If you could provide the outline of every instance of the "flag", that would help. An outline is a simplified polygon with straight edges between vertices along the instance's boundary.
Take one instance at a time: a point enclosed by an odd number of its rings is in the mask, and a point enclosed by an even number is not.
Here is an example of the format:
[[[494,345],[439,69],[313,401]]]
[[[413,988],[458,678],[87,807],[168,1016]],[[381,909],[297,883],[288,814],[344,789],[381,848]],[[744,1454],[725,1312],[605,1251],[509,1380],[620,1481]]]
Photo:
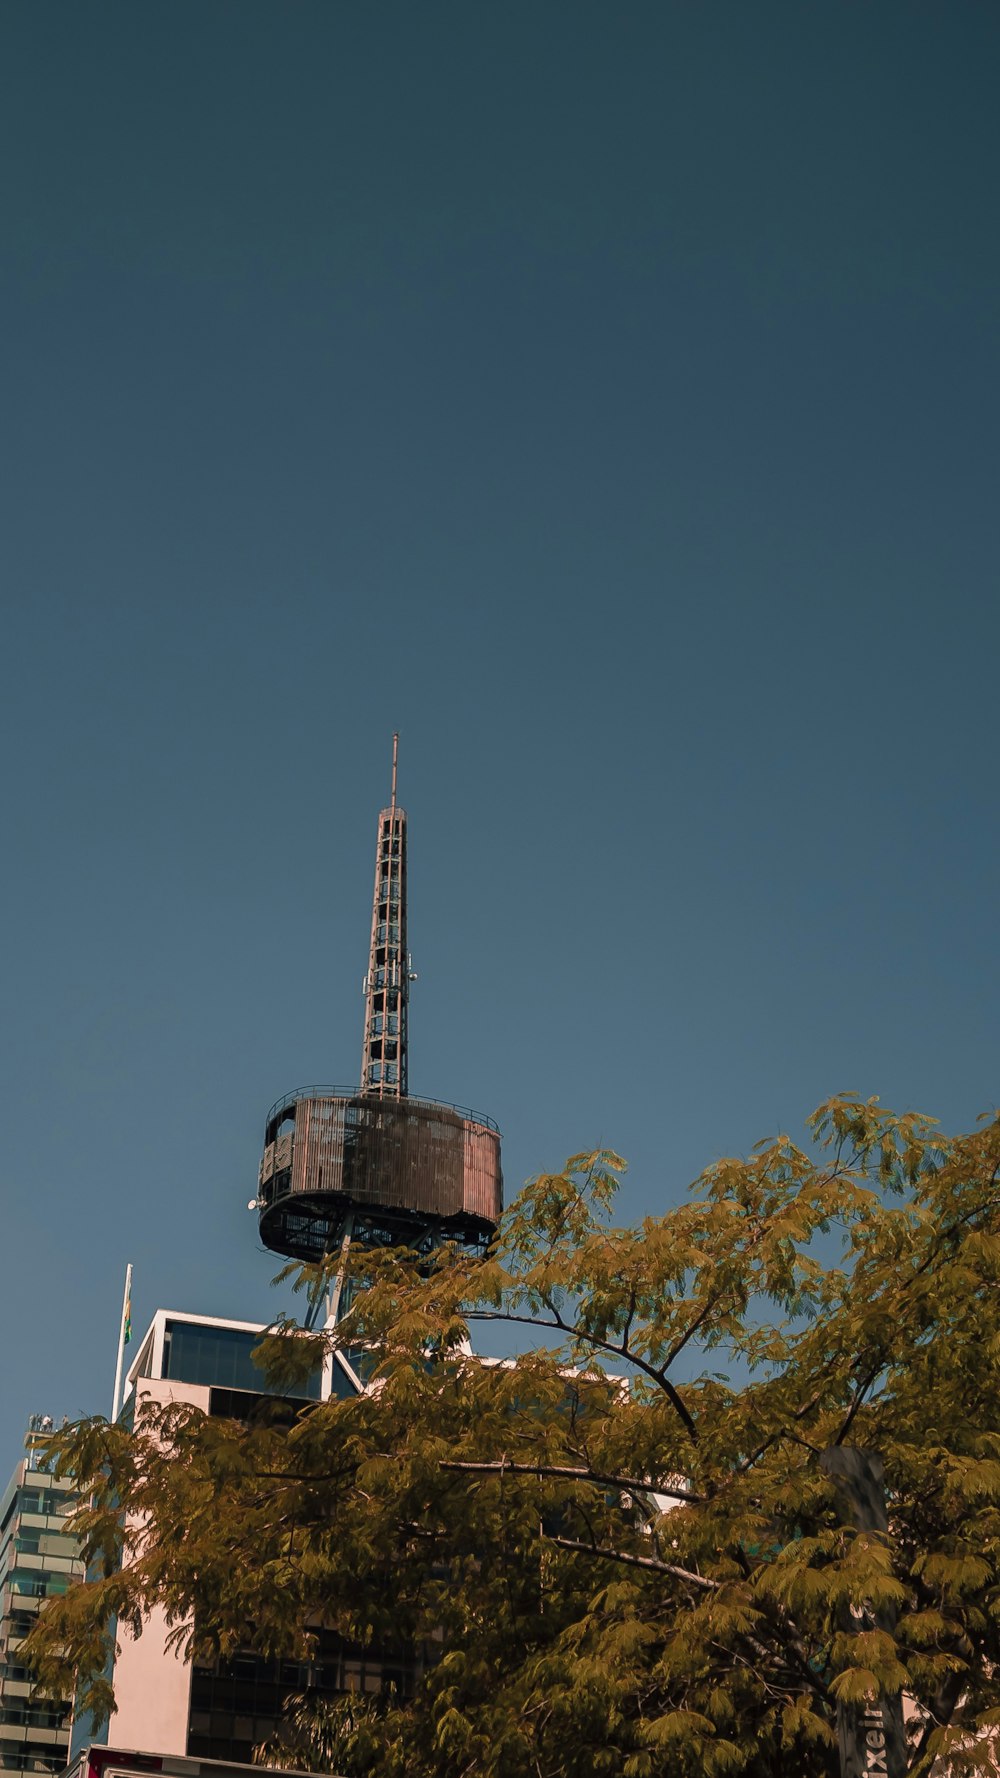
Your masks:
[[[126,1273],[120,1324],[111,1421],[117,1420],[121,1401],[121,1389],[125,1347],[131,1340],[131,1301],[132,1267],[130,1262],[126,1269]]]

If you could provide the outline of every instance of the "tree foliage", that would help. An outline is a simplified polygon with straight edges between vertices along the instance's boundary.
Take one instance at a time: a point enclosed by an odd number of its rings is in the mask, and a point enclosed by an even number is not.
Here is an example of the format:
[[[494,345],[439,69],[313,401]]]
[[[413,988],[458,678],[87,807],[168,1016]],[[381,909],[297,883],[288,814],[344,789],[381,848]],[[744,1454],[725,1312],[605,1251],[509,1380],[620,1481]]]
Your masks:
[[[320,1619],[352,1642],[422,1650],[415,1694],[326,1711],[318,1738],[328,1767],[407,1778],[586,1778],[837,1773],[836,1701],[905,1692],[912,1771],[992,1771],[991,1733],[1000,1721],[1000,1200],[1000,1119],[951,1139],[920,1115],[893,1116],[874,1103],[838,1097],[814,1114],[808,1148],[781,1136],[708,1168],[677,1205],[628,1229],[612,1224],[620,1161],[608,1152],[581,1155],[529,1184],[505,1215],[494,1248],[480,1260],[449,1248],[430,1263],[379,1253],[353,1263],[363,1285],[331,1339],[366,1368],[366,1393],[313,1406],[289,1425],[207,1419],[186,1406],[147,1407],[131,1430],[92,1419],[53,1438],[53,1459],[89,1496],[78,1517],[92,1576],[47,1608],[30,1642],[43,1685],[56,1692],[75,1667],[92,1708],[112,1704],[103,1671],[116,1623],[137,1628],[154,1604],[165,1607],[179,1643],[222,1655],[248,1645],[273,1654],[301,1653]],[[847,1441],[884,1458],[890,1519],[887,1536],[846,1527],[819,1454]],[[267,1362],[291,1390],[322,1341],[283,1321],[265,1343]],[[466,1342],[485,1321],[527,1325],[538,1345],[505,1363],[473,1359]]]

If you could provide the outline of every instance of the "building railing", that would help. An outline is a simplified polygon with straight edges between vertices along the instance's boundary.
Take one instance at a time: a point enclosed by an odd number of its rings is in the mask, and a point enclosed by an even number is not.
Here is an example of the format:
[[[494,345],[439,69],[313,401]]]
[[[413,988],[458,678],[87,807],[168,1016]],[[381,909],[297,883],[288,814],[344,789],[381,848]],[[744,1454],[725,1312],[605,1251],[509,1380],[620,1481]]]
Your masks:
[[[269,1126],[274,1118],[299,1100],[312,1100],[335,1098],[392,1106],[448,1110],[467,1121],[471,1121],[499,1135],[499,1126],[493,1119],[477,1111],[442,1100],[406,1095],[400,1098],[391,1093],[363,1092],[356,1086],[332,1085],[311,1085],[293,1090],[274,1102],[267,1113],[265,1124]]]

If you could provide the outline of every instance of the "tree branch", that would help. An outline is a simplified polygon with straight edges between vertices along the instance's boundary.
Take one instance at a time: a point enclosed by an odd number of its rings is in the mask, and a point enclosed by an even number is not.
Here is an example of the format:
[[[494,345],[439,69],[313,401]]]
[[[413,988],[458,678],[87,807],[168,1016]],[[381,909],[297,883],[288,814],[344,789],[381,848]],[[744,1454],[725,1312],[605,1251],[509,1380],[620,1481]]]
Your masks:
[[[635,1555],[608,1547],[576,1541],[553,1534],[544,1533],[546,1541],[567,1550],[613,1560],[650,1571],[667,1574],[701,1590],[714,1592],[720,1590],[724,1583],[704,1577],[675,1565],[663,1562],[654,1558]]]
[[[791,1436],[785,1427],[780,1427],[766,1438],[751,1454],[736,1465],[733,1474],[742,1475],[752,1468],[771,1447],[787,1436]],[[822,1398],[824,1387],[822,1383],[809,1399],[795,1410],[793,1420],[799,1420],[805,1417],[819,1402]],[[825,1373],[833,1368],[836,1359],[825,1367]],[[805,1442],[797,1439],[796,1442]]]
[[[468,1321],[504,1321],[559,1331],[610,1355],[621,1358],[649,1376],[667,1396],[694,1443],[698,1443],[699,1435],[694,1420],[675,1387],[662,1371],[624,1345],[617,1346],[574,1324],[567,1323],[560,1317],[548,1321],[506,1310],[469,1310],[464,1317]]]
[[[625,1491],[662,1495],[675,1500],[701,1504],[706,1497],[682,1488],[654,1483],[647,1478],[639,1479],[600,1472],[587,1467],[564,1466],[510,1462],[502,1459],[493,1461],[467,1461],[459,1460],[443,1461],[438,1465],[443,1470],[455,1472],[519,1474],[541,1478],[586,1482],[619,1488]]]
[[[585,1543],[545,1533],[548,1542],[570,1551],[608,1559],[656,1573],[667,1574],[701,1591],[714,1593],[722,1590],[725,1583],[705,1577],[676,1565],[603,1546]],[[814,1693],[822,1699],[827,1699],[827,1691],[818,1675],[811,1670],[806,1651],[789,1624],[779,1618],[779,1624],[773,1627],[789,1634],[788,1645],[802,1677]],[[773,1657],[764,1645],[743,1631],[742,1638],[759,1655],[770,1661]]]

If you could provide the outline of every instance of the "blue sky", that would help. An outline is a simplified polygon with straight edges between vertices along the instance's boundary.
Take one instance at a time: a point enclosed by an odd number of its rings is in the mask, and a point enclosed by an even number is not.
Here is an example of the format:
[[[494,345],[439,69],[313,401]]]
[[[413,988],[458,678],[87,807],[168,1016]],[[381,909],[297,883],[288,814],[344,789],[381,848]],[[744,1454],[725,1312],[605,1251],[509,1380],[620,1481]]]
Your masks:
[[[997,1101],[997,451],[996,10],[985,5],[730,3],[381,4],[54,0],[2,15],[2,282],[3,932],[2,1439],[12,1465],[28,1412],[108,1411],[124,1263],[135,1262],[135,1329],[159,1306],[264,1319],[282,1306],[249,1214],[266,1107],[296,1083],[356,1078],[375,825],[396,727],[411,839],[412,1089],[488,1110],[504,1128],[507,1187],[597,1141],[630,1156],[625,1215],[666,1207],[706,1162],[803,1121],[822,1097],[851,1088],[965,1128]]]

